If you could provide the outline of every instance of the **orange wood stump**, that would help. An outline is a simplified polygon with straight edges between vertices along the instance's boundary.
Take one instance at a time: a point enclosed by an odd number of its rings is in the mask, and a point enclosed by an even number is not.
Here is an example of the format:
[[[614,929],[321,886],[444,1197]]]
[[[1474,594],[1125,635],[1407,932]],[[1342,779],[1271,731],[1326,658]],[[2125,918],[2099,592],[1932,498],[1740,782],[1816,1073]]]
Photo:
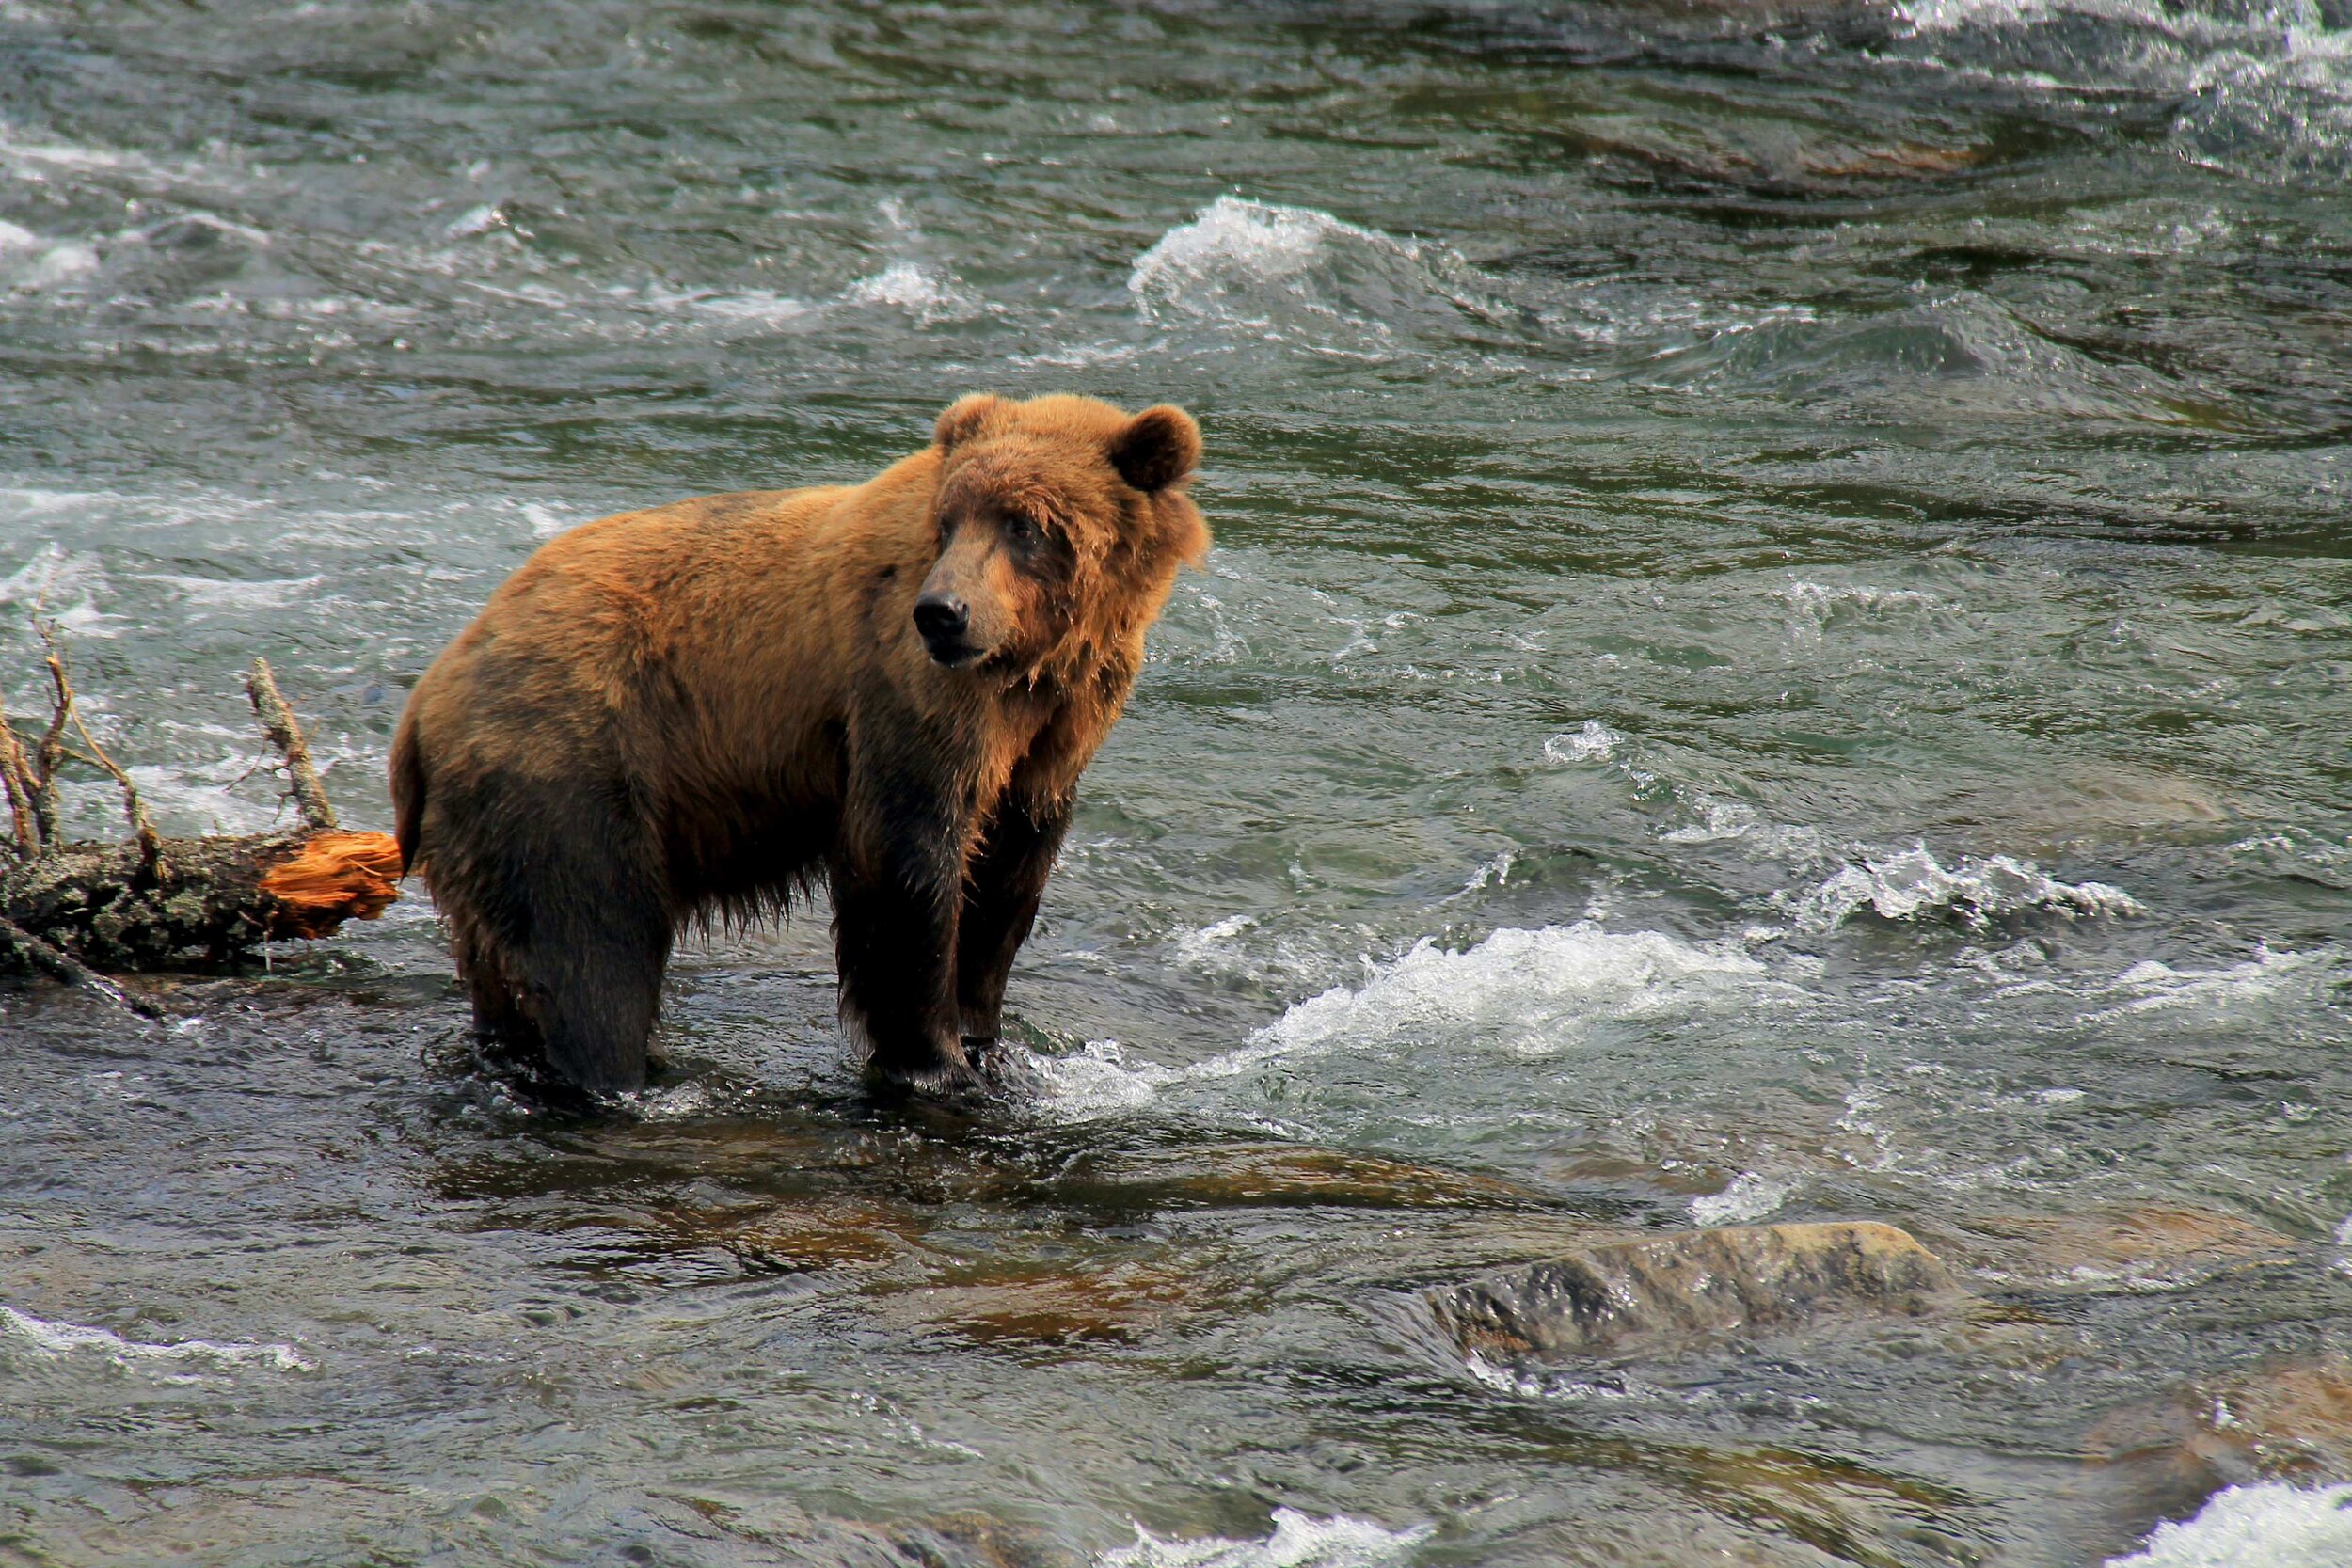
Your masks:
[[[404,863],[393,836],[381,832],[328,831],[302,840],[295,853],[267,871],[258,889],[271,902],[268,920],[270,937],[310,940],[331,934],[347,919],[375,919],[396,897]]]

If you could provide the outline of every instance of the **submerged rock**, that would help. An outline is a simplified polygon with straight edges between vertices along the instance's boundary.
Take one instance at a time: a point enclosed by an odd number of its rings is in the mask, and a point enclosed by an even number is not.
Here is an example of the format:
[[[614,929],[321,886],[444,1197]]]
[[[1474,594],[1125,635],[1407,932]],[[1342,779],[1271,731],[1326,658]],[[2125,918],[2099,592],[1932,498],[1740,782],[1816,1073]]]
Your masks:
[[[1820,1317],[1862,1313],[1922,1316],[1956,1299],[1959,1292],[1945,1266],[1905,1231],[1882,1223],[1837,1222],[1703,1229],[1594,1245],[1528,1268],[1431,1292],[1438,1321],[1471,1353],[1541,1356],[1605,1353],[1638,1340],[1795,1327]]]
[[[1055,1196],[1097,1207],[1147,1208],[1152,1210],[1267,1208],[1454,1209],[1548,1208],[1557,1201],[1549,1192],[1487,1176],[1337,1149],[1244,1142],[1081,1154],[1051,1183]]]
[[[1214,1271],[1148,1261],[1116,1252],[1107,1255],[1056,1259],[1020,1259],[986,1265],[951,1268],[916,1288],[878,1291],[869,1309],[873,1320],[991,1345],[1069,1346],[1089,1343],[1139,1343],[1159,1323],[1177,1313],[1211,1309],[1235,1293],[1237,1283]]]
[[[2156,1397],[2111,1411],[2084,1435],[2082,1489],[2100,1498],[2117,1541],[2136,1540],[2162,1522],[2187,1520],[2223,1489],[2275,1484],[2310,1487],[2352,1481],[2352,1362],[2330,1359],[2269,1365],[2230,1376],[2188,1381]]]
[[[2137,1207],[2105,1206],[2078,1213],[1976,1215],[1958,1218],[1937,1242],[1957,1263],[1998,1282],[2041,1288],[2147,1291],[2175,1289],[2222,1272],[2291,1260],[2303,1246],[2293,1238],[2253,1221],[2216,1210],[2174,1205]]]
[[[2061,766],[2029,778],[1978,784],[1948,796],[1931,811],[1930,825],[1948,833],[1990,832],[1996,842],[2032,852],[2047,852],[2083,842],[2191,837],[2229,822],[2246,808],[2217,785],[2185,775],[2111,764]]]
[[[2171,1472],[2181,1491],[2201,1497],[2219,1486],[2277,1478],[2304,1483],[2352,1480],[2352,1361],[2278,1365],[2221,1381],[2199,1382],[2175,1390],[2164,1399],[2118,1410],[2102,1420],[2085,1439],[2086,1456],[2100,1464],[2150,1463]]]
[[[904,1557],[923,1568],[1080,1568],[1085,1560],[1043,1531],[975,1512],[962,1512],[889,1528],[889,1537]]]

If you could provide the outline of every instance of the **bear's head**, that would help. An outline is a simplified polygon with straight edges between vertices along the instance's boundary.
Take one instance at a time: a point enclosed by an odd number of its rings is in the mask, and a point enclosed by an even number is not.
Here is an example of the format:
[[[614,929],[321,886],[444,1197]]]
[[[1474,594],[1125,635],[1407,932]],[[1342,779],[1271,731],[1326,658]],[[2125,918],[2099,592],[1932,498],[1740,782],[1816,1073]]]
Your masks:
[[[1017,678],[1075,675],[1080,666],[1123,647],[1159,612],[1180,562],[1200,562],[1211,542],[1205,522],[1183,487],[1201,453],[1198,427],[1184,410],[1162,404],[1132,415],[1092,398],[1056,395],[1020,402],[980,393],[959,400],[939,416],[934,436],[941,459],[933,506],[939,551],[914,607],[914,621],[933,661],[951,668],[972,667]]]

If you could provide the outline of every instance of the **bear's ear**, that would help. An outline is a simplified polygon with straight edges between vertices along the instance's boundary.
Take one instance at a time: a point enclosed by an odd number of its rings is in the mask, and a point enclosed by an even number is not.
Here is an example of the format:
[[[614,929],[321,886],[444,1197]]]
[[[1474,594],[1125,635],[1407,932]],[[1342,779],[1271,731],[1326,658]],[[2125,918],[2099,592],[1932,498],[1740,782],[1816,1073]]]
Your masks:
[[[976,436],[993,414],[1005,406],[1006,400],[992,393],[974,393],[961,398],[942,412],[935,424],[935,441],[945,453]]]
[[[1128,484],[1146,492],[1155,492],[1186,477],[1199,463],[1201,449],[1198,425],[1185,411],[1169,404],[1156,404],[1136,415],[1110,440],[1109,460]]]

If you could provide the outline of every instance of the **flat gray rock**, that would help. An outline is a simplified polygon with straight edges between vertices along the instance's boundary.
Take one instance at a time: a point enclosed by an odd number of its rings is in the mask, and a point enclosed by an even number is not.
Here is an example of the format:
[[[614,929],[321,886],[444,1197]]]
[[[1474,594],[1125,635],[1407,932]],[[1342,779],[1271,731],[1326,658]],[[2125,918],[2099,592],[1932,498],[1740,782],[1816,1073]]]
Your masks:
[[[1601,1354],[1661,1338],[1713,1337],[1729,1332],[1789,1330],[1827,1316],[1924,1315],[1953,1304],[1960,1292],[1943,1264],[1903,1229],[1871,1222],[1833,1222],[1703,1229],[1597,1244],[1551,1260],[1429,1293],[1438,1319],[1469,1353],[1514,1357]]]

